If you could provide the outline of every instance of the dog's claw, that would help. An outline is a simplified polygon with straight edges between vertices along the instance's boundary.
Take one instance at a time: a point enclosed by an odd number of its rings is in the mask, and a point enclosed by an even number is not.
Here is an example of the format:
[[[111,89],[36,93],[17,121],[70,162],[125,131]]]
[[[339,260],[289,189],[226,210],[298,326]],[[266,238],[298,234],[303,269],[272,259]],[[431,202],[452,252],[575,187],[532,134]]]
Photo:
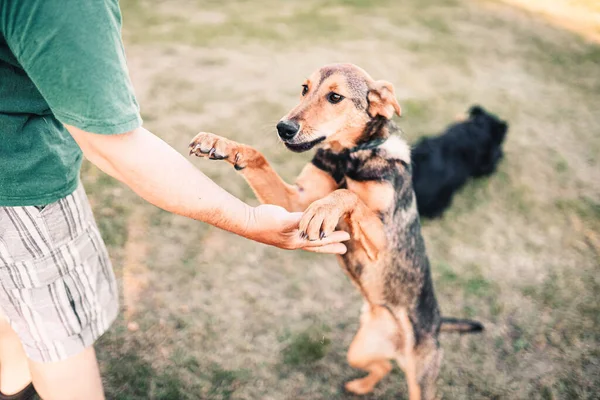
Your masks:
[[[214,148],[211,148],[208,154],[209,158],[213,158],[214,155],[216,151],[217,150],[213,147]]]
[[[193,143],[188,147],[190,147],[190,151],[189,154],[192,155],[192,154],[198,156],[197,151],[198,153],[199,147],[199,145],[197,144],[193,144]]]
[[[320,238],[321,240],[325,238],[325,234],[322,230],[322,232],[320,232]]]
[[[234,168],[238,171],[244,170],[245,166],[241,166],[240,167],[239,162],[241,158],[241,154],[237,152],[234,158]]]

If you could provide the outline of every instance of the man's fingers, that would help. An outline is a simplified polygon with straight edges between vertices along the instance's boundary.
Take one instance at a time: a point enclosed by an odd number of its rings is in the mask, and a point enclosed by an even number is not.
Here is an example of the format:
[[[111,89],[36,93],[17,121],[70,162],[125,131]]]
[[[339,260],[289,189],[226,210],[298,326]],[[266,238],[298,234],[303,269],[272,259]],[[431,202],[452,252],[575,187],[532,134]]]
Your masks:
[[[303,250],[319,253],[338,254],[345,254],[347,250],[346,246],[341,243],[334,243],[330,244],[316,247],[312,246],[308,246],[303,248]]]
[[[309,242],[311,246],[320,245],[324,245],[332,243],[342,242],[345,241],[350,240],[350,235],[348,232],[344,231],[335,231],[330,235],[324,238],[317,241]]]
[[[344,231],[336,231],[327,237],[319,240],[311,241],[306,237],[304,238],[298,238],[298,248],[306,249],[307,251],[309,246],[311,249],[315,249],[319,247],[324,247],[335,244],[341,244],[340,242],[346,241],[350,239],[350,235]],[[317,250],[308,250],[310,251],[315,251]],[[345,253],[345,249],[343,252]]]

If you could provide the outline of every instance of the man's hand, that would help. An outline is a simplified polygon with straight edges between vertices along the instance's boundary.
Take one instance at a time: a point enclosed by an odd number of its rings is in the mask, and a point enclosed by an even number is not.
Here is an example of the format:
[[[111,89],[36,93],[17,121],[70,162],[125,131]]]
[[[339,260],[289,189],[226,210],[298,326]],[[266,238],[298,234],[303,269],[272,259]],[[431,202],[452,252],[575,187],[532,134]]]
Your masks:
[[[309,251],[323,253],[344,254],[346,251],[346,246],[340,242],[345,241],[350,239],[350,235],[346,232],[342,231],[337,231],[332,233],[323,239],[311,241],[306,237],[301,237],[298,227],[304,213],[290,213],[282,207],[271,205],[261,205],[252,209],[247,231],[241,235],[259,242],[272,245],[286,249],[303,249]]]
[[[205,222],[220,228],[257,241],[286,249],[303,249],[316,252],[339,253],[345,252],[345,246],[339,242],[349,238],[347,233],[336,233],[323,240],[311,241],[301,238],[297,228],[302,214],[290,214],[281,207],[265,205],[253,208],[231,195],[208,178],[179,153],[143,127],[120,135],[102,135],[86,132],[72,126],[65,126],[81,148],[86,158],[106,173],[123,182],[147,201],[167,211]]]

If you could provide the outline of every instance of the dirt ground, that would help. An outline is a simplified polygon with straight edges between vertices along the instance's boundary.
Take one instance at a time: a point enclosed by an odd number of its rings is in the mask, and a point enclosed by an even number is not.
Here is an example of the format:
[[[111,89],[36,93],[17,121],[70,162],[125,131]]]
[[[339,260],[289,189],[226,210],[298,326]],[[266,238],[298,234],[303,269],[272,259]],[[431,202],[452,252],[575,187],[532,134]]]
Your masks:
[[[600,46],[596,41],[600,28],[594,21],[600,10],[590,1],[559,1],[585,11],[586,25],[573,24],[567,11],[545,14],[518,1],[434,0],[373,1],[359,0],[263,0],[258,1],[122,0],[125,41],[129,67],[147,127],[185,155],[188,142],[199,130],[211,131],[260,148],[289,182],[311,156],[288,153],[277,141],[274,124],[297,100],[303,78],[323,63],[356,62],[375,77],[393,82],[405,115],[397,121],[411,144],[422,135],[436,134],[473,103],[480,103],[510,122],[505,158],[494,177],[469,183],[456,197],[449,212],[441,219],[424,222],[424,233],[443,314],[470,317],[483,321],[487,330],[481,335],[441,337],[445,357],[439,381],[440,391],[446,399],[594,399],[600,391]],[[357,327],[361,299],[331,256],[282,251],[247,241],[198,222],[168,214],[138,199],[132,192],[86,162],[82,175],[122,287],[122,315],[97,347],[109,399],[352,399],[341,391],[342,382],[362,374],[346,365],[345,353]],[[227,164],[190,159],[195,165],[236,196],[254,205],[256,201],[244,181]],[[396,367],[368,399],[406,399],[406,386],[401,372]]]

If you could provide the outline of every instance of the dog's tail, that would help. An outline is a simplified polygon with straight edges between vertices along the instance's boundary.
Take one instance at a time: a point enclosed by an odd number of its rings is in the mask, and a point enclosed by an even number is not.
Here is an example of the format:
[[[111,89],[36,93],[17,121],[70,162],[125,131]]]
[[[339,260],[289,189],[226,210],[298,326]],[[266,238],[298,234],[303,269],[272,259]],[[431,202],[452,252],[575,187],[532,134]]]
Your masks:
[[[468,333],[481,332],[484,328],[482,324],[478,322],[473,320],[452,318],[446,317],[442,317],[441,320],[440,332],[449,332]]]

